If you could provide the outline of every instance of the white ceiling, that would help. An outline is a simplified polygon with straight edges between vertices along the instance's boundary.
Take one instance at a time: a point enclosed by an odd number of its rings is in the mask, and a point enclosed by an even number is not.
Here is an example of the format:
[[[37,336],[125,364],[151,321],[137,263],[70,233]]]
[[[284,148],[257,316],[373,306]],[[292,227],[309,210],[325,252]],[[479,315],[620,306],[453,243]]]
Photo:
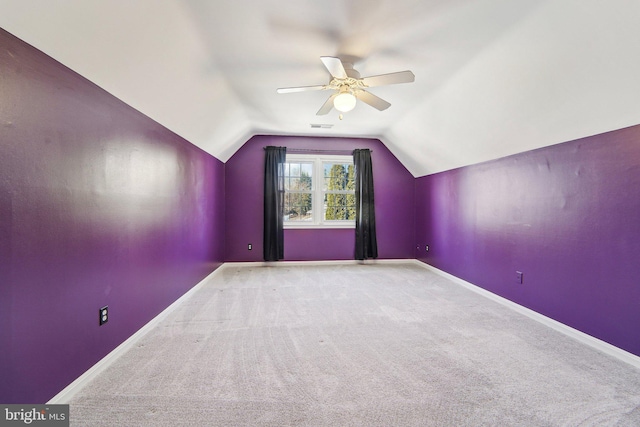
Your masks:
[[[41,50],[224,162],[254,134],[276,134],[371,137],[380,138],[416,177],[640,123],[640,1],[632,0],[137,0],[0,0],[0,26]],[[391,102],[392,106],[383,113],[361,103],[340,122],[334,109],[327,117],[314,115],[329,94],[323,91],[276,95],[277,87],[325,84],[330,80],[319,56],[339,56],[356,61],[355,67],[364,76],[411,69],[416,77],[415,83],[373,88],[369,91]],[[311,129],[314,123],[333,124],[333,129]]]

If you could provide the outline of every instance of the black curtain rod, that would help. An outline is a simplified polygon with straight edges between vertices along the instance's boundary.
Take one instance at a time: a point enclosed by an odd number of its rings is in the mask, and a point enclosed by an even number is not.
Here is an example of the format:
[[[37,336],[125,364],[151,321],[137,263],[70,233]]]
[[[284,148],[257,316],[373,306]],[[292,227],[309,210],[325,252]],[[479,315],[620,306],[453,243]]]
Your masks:
[[[343,150],[337,149],[333,150],[323,149],[302,149],[290,148],[292,149],[287,148],[287,153],[330,153],[349,154],[353,154],[353,150]],[[370,150],[371,153],[373,153],[373,150]],[[267,146],[263,148],[266,150]]]

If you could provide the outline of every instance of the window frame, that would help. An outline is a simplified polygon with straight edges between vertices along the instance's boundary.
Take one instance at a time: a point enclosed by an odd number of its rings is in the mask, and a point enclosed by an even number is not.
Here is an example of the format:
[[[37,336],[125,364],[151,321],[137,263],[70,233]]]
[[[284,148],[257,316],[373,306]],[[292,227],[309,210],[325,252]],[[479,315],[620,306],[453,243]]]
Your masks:
[[[326,163],[346,163],[353,164],[353,157],[348,155],[299,154],[295,153],[287,154],[286,159],[286,163],[312,163],[312,221],[289,221],[283,219],[284,229],[355,229],[355,220],[324,220],[324,200],[325,194],[330,194],[323,190],[324,170],[323,165]],[[346,193],[351,195],[351,192]]]

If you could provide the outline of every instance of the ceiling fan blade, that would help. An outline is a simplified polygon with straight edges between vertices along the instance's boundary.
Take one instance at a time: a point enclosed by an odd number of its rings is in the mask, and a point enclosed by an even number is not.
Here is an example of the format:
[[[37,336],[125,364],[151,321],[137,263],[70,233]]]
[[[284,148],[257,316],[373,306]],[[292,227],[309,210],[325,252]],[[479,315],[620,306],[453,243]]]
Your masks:
[[[279,88],[277,89],[277,93],[291,93],[307,91],[323,90],[327,88],[326,85],[315,85],[313,86],[293,87],[283,88]]]
[[[329,113],[333,107],[333,101],[337,94],[332,94],[318,111],[315,115],[325,115]]]
[[[396,84],[415,82],[415,76],[412,72],[407,70],[407,71],[398,72],[392,73],[373,76],[362,78],[362,82],[368,87]]]
[[[356,91],[356,97],[360,100],[377,109],[382,111],[388,108],[391,104],[384,100],[369,92],[362,90]]]
[[[338,79],[345,79],[348,77],[345,70],[341,60],[339,58],[333,57],[324,56],[320,58],[329,72],[332,76]]]

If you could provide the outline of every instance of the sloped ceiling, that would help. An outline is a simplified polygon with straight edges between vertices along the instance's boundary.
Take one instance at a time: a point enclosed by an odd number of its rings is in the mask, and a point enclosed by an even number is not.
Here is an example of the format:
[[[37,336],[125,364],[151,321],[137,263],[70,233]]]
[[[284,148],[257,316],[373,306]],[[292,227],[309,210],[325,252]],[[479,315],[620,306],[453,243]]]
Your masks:
[[[224,162],[254,134],[269,134],[372,137],[381,139],[414,176],[421,176],[640,123],[640,1],[634,0],[245,0],[220,0],[0,0],[0,26],[41,50]],[[327,92],[276,94],[277,87],[323,84],[330,80],[319,56],[338,56],[352,61],[363,76],[411,69],[417,77],[414,83],[369,89],[393,105],[383,113],[361,103],[341,121],[334,109],[327,117],[314,115],[328,96]],[[310,124],[333,124],[331,129],[313,129]]]

